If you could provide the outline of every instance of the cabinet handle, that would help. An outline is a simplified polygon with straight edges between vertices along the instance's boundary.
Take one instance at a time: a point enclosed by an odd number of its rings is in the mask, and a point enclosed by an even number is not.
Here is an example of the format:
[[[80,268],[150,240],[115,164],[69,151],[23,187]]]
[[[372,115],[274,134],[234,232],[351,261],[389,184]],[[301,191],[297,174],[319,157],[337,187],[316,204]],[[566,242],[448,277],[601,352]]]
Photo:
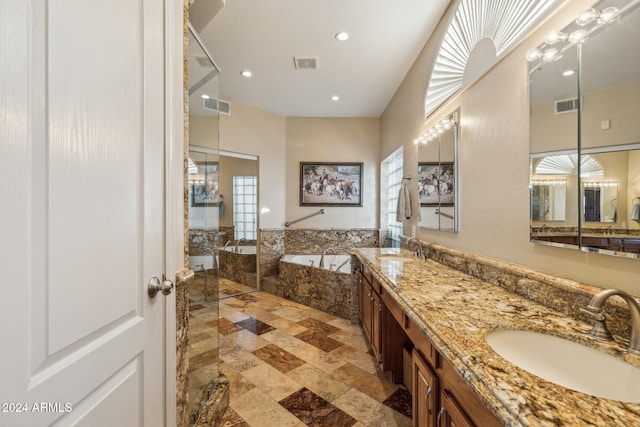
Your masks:
[[[427,410],[430,415],[432,412],[431,401],[430,396],[432,392],[432,388],[429,386],[427,391],[426,394],[425,399],[427,403]]]
[[[442,417],[446,411],[444,407],[441,407],[441,408],[438,414],[436,422],[436,427],[440,427],[441,425],[441,423],[440,422]]]

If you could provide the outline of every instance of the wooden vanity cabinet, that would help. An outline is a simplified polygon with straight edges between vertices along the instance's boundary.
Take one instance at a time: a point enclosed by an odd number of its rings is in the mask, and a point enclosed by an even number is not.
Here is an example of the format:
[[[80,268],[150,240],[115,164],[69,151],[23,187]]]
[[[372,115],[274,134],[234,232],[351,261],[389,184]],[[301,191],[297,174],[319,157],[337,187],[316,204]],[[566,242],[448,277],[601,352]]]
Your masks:
[[[440,355],[437,349],[425,333],[414,323],[391,295],[384,290],[366,267],[360,263],[357,268],[359,273],[359,299],[360,319],[373,351],[382,365],[383,371],[390,373],[392,382],[397,383],[403,382],[403,349],[411,349],[411,380],[407,381],[412,394],[412,415],[414,427],[441,427],[445,426],[467,427],[497,427],[503,425],[486,407],[453,368]]]
[[[412,418],[414,427],[435,427],[439,410],[438,398],[439,390],[438,376],[430,365],[424,359],[418,350],[412,351],[412,375],[413,379],[412,394]]]
[[[379,283],[374,279],[364,265],[359,264],[359,306],[360,312],[359,317],[378,363],[382,362],[381,347],[382,302],[379,295],[380,287]]]

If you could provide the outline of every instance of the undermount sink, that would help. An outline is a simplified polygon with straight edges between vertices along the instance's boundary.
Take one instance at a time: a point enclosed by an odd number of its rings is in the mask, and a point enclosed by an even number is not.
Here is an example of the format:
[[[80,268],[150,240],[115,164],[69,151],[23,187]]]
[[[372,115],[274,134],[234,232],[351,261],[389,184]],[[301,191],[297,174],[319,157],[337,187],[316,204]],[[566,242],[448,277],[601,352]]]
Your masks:
[[[627,402],[640,403],[640,369],[633,366],[606,353],[563,338],[536,332],[523,330],[498,330],[488,334],[486,339],[488,344],[502,357],[521,368],[546,380],[576,391],[602,398]]]
[[[412,258],[400,256],[392,255],[387,255],[383,256],[379,256],[378,259],[384,261],[396,261],[400,262],[413,261],[417,259],[418,258]]]

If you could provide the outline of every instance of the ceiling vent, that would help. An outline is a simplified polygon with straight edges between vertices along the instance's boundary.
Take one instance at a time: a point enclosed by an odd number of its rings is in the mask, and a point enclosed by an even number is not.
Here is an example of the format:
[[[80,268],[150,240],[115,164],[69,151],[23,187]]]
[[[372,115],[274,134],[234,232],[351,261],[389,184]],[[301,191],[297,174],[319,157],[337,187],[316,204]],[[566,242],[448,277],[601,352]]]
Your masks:
[[[231,105],[229,101],[215,99],[213,98],[203,99],[203,109],[207,111],[218,112],[222,114],[230,116],[231,114]]]
[[[554,101],[554,114],[561,114],[578,111],[579,102],[578,98],[570,98],[566,99],[558,100]]]
[[[317,69],[318,67],[318,58],[316,57],[294,57],[294,62],[296,70],[297,69]]]

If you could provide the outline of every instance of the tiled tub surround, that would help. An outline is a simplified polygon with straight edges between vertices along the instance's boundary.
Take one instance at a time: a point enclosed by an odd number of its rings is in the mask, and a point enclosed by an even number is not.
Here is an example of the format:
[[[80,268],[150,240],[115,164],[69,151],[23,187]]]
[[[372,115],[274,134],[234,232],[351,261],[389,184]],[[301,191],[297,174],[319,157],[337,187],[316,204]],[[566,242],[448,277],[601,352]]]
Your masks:
[[[256,288],[256,268],[257,264],[256,257],[256,246],[238,246],[238,251],[237,253],[232,245],[227,247],[219,248],[218,252],[220,273],[221,277],[232,280],[238,283]]]
[[[285,254],[320,254],[329,247],[335,248],[338,254],[347,254],[352,248],[378,247],[380,240],[380,231],[375,229],[260,229],[259,259],[260,275],[261,279],[266,276],[277,276],[279,271],[279,260]]]
[[[546,381],[519,368],[503,359],[488,346],[485,338],[488,332],[498,329],[525,329],[558,335],[610,353],[639,368],[640,357],[625,351],[623,344],[596,341],[587,336],[592,325],[567,315],[585,306],[591,296],[601,289],[596,287],[563,279],[559,279],[509,264],[452,250],[436,245],[425,245],[429,255],[433,259],[398,262],[381,256],[395,254],[411,257],[410,251],[387,248],[354,250],[355,256],[369,268],[382,285],[384,290],[398,303],[406,314],[430,339],[439,352],[452,366],[490,410],[507,426],[581,425],[622,426],[638,425],[640,421],[640,405],[613,401],[576,392]],[[555,310],[545,306],[544,302],[549,303]],[[473,274],[465,274],[455,267]],[[515,293],[527,295],[529,299]]]
[[[229,235],[227,231],[214,229],[192,228],[189,231],[189,256],[205,256],[210,255],[207,248],[214,250],[219,247],[223,247],[227,240]],[[233,236],[232,232],[229,236]]]
[[[349,264],[342,267],[341,271],[329,270],[328,267],[333,258],[332,254],[326,257],[326,268],[319,268],[317,261],[313,266],[294,262],[289,255],[285,255],[279,264],[279,280],[264,280],[262,284],[262,290],[287,299],[325,312],[336,316],[356,322],[358,318],[357,305],[357,276],[353,273]],[[336,260],[343,261],[337,256]]]

